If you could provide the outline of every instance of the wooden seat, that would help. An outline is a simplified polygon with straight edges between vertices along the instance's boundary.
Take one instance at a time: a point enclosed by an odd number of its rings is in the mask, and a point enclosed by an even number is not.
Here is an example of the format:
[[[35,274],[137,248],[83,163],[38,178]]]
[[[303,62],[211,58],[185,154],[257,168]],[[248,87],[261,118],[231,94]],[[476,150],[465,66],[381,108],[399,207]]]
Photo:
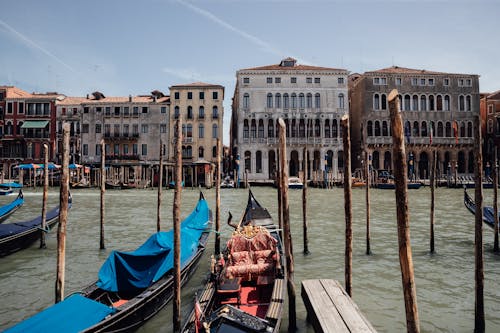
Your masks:
[[[241,301],[240,295],[241,293],[241,278],[237,277],[238,278],[227,279],[223,279],[220,283],[217,289],[217,293],[219,300],[219,304],[232,304],[236,303],[236,304],[240,305]]]

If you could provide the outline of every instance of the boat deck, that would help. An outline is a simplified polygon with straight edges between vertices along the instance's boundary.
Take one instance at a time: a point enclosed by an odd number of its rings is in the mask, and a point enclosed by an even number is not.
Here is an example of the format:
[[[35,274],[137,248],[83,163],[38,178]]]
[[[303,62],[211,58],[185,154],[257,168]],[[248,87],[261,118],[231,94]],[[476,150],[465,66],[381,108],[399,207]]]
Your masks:
[[[302,296],[308,315],[308,319],[313,325],[315,332],[377,332],[375,330],[343,288],[337,281],[329,279],[317,279],[315,280],[306,280],[302,281]]]

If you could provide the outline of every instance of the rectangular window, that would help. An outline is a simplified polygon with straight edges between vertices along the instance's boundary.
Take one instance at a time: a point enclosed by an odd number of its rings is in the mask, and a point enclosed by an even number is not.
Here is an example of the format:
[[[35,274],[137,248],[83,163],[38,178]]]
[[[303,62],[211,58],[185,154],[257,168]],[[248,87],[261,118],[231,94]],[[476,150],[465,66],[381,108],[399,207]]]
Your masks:
[[[192,92],[188,92],[187,95],[187,99],[190,100],[192,99]]]
[[[272,84],[273,80],[272,81],[272,77],[267,77],[266,80],[267,84]]]
[[[320,82],[320,78],[314,78],[314,83],[315,83],[319,84]]]
[[[342,85],[343,83],[344,85],[344,78],[343,77],[339,77],[338,80],[338,84]]]
[[[100,156],[101,154],[101,146],[100,144],[96,144],[95,147],[95,154],[96,156]]]
[[[108,117],[111,113],[111,107],[105,107],[105,115],[108,115]]]
[[[375,85],[379,85],[380,83],[380,78],[373,78],[373,84]]]
[[[133,155],[137,155],[138,153],[138,144],[134,143],[132,149],[133,147]]]
[[[493,114],[493,105],[488,105],[488,114]]]
[[[219,99],[218,98],[218,92],[216,91],[215,90],[212,94],[212,98],[215,100]]]
[[[102,108],[101,107],[97,107],[95,108],[96,112],[101,112],[102,110]],[[89,111],[89,107],[84,107],[84,113],[88,113]]]
[[[167,107],[163,107],[165,106],[161,107],[161,112],[162,114],[166,114],[167,112]]]
[[[413,86],[417,86],[418,84],[418,79],[416,78],[412,78],[412,82],[411,80]]]
[[[123,114],[126,116],[130,115],[129,114],[129,107],[127,106],[126,105],[123,109]]]
[[[7,112],[8,114],[12,114],[13,112],[13,104],[12,102],[8,102],[7,105]]]
[[[119,144],[115,144],[114,147],[114,155],[117,156],[119,155]]]
[[[160,133],[166,133],[167,131],[167,125],[165,124],[160,124]]]
[[[181,99],[180,98],[180,93],[179,92],[175,92],[174,94],[174,98],[177,100]]]
[[[83,154],[84,156],[88,156],[88,144],[83,144]]]
[[[434,79],[428,79],[428,85],[430,86],[434,86]]]
[[[142,107],[142,113],[144,114],[148,113],[148,107]]]
[[[147,155],[147,144],[143,144],[141,145],[142,155],[145,156]]]
[[[141,127],[141,133],[148,133],[148,125],[146,124],[142,124]]]
[[[18,113],[24,113],[24,102],[19,102],[19,108]]]
[[[105,135],[106,137],[110,137],[111,131],[111,125],[109,124],[105,124],[104,127]]]
[[[275,79],[275,83],[281,83],[281,78],[280,77],[276,77]]]
[[[115,124],[114,127],[114,135],[115,137],[119,137],[120,133],[120,126],[119,124]]]
[[[450,84],[450,79],[446,78],[443,80],[443,85],[445,86],[449,86]]]
[[[396,86],[397,85],[401,85],[402,83],[402,79],[400,78],[396,78],[395,81]]]
[[[471,87],[472,86],[472,82],[471,79],[467,79],[466,82],[466,86]]]
[[[123,135],[126,137],[130,136],[129,135],[129,126],[128,124],[124,124],[123,127]]]
[[[421,86],[425,86],[426,82],[426,79],[420,79],[420,84]]]
[[[83,124],[82,127],[82,133],[89,133],[89,124]]]
[[[243,79],[243,83],[245,84],[249,84],[250,83],[250,79],[248,77],[244,77]]]
[[[459,79],[458,82],[458,86],[464,86],[464,80],[463,79]]]
[[[199,98],[200,100],[204,100],[205,99],[204,94],[204,92],[202,91],[200,92],[199,93]]]
[[[387,78],[380,78],[380,84],[383,85],[387,85]]]
[[[101,133],[101,124],[96,124],[95,127],[95,133],[97,134]]]
[[[297,78],[295,77],[291,77],[291,83],[293,84],[297,83]]]
[[[139,111],[139,109],[136,105],[134,108],[133,106],[133,115],[138,115]]]
[[[123,144],[123,153],[124,155],[128,155],[129,153],[129,145],[127,144]]]
[[[133,133],[134,136],[138,136],[139,135],[138,124],[133,124],[132,127],[133,125],[132,129]]]
[[[306,79],[306,83],[312,83],[312,78],[311,77],[307,77]]]
[[[115,116],[119,116],[120,114],[120,107],[114,107],[114,114]]]

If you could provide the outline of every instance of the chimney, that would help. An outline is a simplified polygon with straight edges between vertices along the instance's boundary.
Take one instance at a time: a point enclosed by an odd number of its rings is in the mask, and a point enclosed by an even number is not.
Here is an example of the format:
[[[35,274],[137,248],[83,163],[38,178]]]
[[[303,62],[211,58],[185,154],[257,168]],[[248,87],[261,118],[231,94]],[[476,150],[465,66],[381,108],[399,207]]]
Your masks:
[[[86,97],[86,99],[89,99],[89,94],[87,94]]]
[[[132,95],[129,95],[129,102],[132,102]]]

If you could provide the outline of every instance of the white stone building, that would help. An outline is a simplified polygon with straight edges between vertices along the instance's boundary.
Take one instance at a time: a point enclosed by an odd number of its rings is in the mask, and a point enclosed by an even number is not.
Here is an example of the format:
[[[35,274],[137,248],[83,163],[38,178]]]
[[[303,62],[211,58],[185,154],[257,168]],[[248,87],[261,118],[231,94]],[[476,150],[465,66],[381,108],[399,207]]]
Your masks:
[[[290,176],[302,176],[303,148],[307,149],[309,156],[308,172],[309,178],[324,177],[326,170],[330,177],[338,178],[343,167],[342,154],[342,141],[340,127],[340,120],[343,115],[348,114],[348,92],[347,88],[348,70],[302,65],[292,58],[286,58],[278,64],[238,70],[236,74],[237,82],[233,99],[231,125],[231,149],[240,181],[242,181],[246,170],[249,182],[263,183],[273,181],[278,158],[277,151],[279,146],[278,127],[278,119],[283,118],[287,126],[287,155]]]

